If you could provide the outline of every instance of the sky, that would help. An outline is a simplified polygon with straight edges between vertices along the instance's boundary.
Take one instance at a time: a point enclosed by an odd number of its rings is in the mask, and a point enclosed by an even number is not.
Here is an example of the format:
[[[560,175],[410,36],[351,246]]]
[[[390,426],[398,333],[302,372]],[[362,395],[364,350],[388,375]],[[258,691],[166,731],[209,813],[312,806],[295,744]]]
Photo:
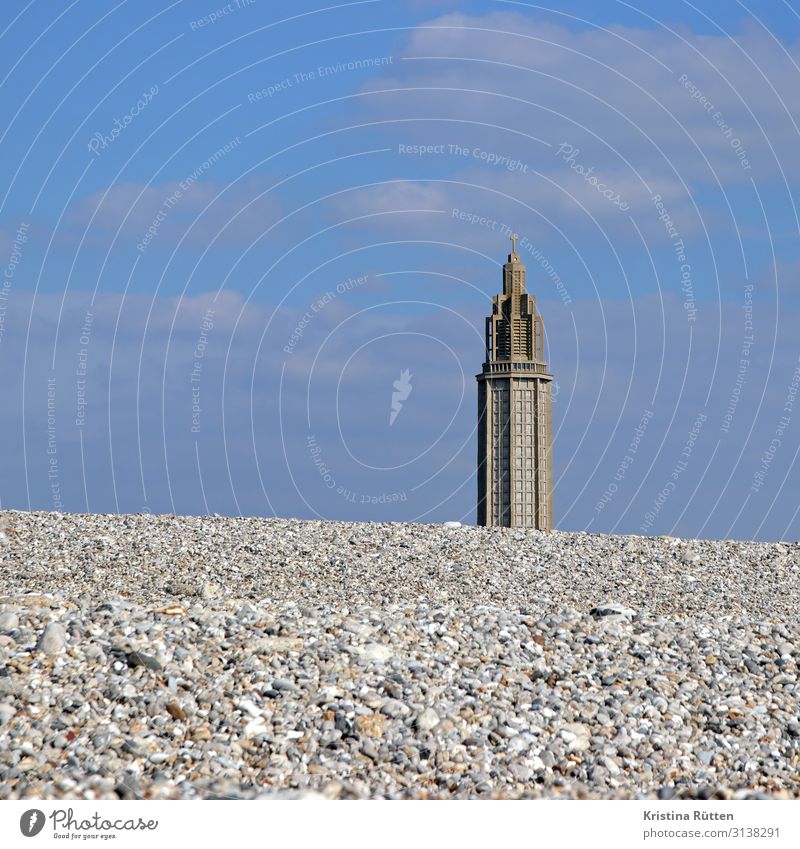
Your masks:
[[[531,293],[545,321],[547,358],[554,381],[555,524],[559,530],[769,540],[800,538],[800,156],[800,4],[793,0],[768,3],[592,0],[543,4],[494,0],[366,0],[340,2],[6,0],[0,25],[0,157],[0,380],[0,507],[7,509],[245,515],[379,521],[476,522],[476,376],[484,356],[483,327],[516,231]]]

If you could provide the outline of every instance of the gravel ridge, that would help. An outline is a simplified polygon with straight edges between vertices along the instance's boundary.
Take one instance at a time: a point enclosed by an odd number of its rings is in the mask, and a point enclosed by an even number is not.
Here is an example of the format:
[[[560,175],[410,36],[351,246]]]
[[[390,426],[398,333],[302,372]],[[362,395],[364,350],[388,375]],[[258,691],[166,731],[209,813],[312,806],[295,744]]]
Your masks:
[[[800,796],[800,709],[797,673],[800,660],[800,544],[701,540],[414,524],[2,511],[0,515],[0,798],[257,798],[322,796],[326,798],[795,798]]]

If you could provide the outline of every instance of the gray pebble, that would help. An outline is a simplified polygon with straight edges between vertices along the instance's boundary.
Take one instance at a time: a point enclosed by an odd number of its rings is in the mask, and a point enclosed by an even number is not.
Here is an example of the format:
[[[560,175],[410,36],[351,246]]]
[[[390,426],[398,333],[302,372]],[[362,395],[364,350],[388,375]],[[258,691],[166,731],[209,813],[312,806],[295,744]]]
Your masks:
[[[210,517],[110,516],[14,512],[15,546],[0,549],[0,572],[8,633],[0,631],[0,798],[293,798],[314,793],[323,798],[789,798],[797,795],[797,665],[800,636],[800,546],[788,542],[779,558],[769,544],[519,531],[515,529]],[[49,660],[36,651],[49,621],[62,628],[63,647]],[[703,567],[680,562],[689,548]],[[65,571],[51,569],[54,546]]]
[[[12,611],[8,611],[0,614],[0,633],[7,633],[17,628],[19,623],[19,619],[16,613]]]
[[[66,646],[67,636],[62,626],[57,622],[51,622],[46,626],[37,643],[36,650],[44,653],[48,655],[57,655],[63,652]]]

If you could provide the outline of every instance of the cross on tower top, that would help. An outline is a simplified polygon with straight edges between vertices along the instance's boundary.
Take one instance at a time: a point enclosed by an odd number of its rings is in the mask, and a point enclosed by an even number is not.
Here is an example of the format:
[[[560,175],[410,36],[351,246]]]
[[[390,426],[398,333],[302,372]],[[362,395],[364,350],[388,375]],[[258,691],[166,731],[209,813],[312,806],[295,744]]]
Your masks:
[[[517,234],[516,233],[512,233],[511,237],[510,235],[510,239],[512,242],[512,253],[516,253],[516,242],[519,238]]]

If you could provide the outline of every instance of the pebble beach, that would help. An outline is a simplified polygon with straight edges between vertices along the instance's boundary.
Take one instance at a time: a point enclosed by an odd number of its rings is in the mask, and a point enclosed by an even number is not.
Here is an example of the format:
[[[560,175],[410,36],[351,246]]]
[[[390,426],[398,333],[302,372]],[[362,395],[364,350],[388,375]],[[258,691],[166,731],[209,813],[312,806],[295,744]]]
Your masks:
[[[419,798],[618,798],[703,799],[800,797],[800,544],[693,540],[440,525],[138,515],[93,515],[0,511],[0,799]]]

